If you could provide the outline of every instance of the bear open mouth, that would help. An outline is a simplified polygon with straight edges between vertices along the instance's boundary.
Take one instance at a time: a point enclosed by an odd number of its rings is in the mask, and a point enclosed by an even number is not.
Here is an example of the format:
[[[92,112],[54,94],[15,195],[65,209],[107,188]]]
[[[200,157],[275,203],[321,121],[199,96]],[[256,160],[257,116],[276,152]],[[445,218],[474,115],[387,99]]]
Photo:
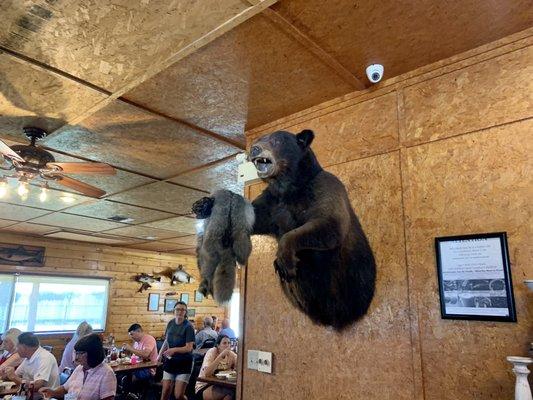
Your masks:
[[[272,169],[273,165],[272,161],[268,158],[262,157],[258,157],[254,159],[253,158],[253,162],[257,171],[258,171],[259,176],[268,174],[271,169]]]

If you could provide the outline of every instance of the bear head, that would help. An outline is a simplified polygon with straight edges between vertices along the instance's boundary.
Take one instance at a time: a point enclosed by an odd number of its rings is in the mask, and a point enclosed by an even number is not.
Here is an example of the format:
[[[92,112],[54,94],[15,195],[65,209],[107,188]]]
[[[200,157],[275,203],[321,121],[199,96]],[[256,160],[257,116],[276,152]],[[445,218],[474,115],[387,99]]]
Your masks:
[[[276,179],[284,175],[290,175],[291,171],[296,171],[302,159],[312,154],[310,146],[314,138],[314,134],[312,130],[304,130],[296,135],[286,131],[277,131],[266,136],[260,138],[254,142],[250,148],[249,155],[249,160],[254,163],[258,176],[262,179]]]

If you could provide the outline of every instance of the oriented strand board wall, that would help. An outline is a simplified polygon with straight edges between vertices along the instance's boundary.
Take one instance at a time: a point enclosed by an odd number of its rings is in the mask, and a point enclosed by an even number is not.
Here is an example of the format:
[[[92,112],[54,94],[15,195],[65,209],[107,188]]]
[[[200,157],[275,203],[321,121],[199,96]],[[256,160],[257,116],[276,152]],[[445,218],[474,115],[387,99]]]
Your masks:
[[[532,257],[533,161],[533,39],[531,30],[383,83],[372,90],[352,94],[249,132],[249,140],[279,128],[296,132],[304,128],[314,129],[317,136],[313,146],[322,164],[342,180],[374,250],[378,266],[377,292],[368,315],[342,334],[312,324],[305,316],[292,308],[284,297],[272,266],[276,243],[270,238],[254,237],[254,250],[245,275],[244,348],[274,352],[274,373],[269,375],[246,369],[242,371],[241,399],[436,399],[501,399],[513,397],[514,377],[505,359],[506,355],[527,355],[528,344],[532,339],[533,302],[522,281],[533,276]],[[441,320],[433,241],[438,236],[497,231],[508,232],[518,324],[451,320]],[[257,185],[249,188],[250,198],[258,195],[262,187]]]
[[[118,343],[130,340],[127,334],[128,327],[133,323],[140,323],[145,331],[156,337],[163,335],[166,325],[173,315],[163,311],[165,294],[172,291],[178,292],[178,296],[169,296],[169,298],[178,298],[181,292],[189,293],[189,308],[196,309],[196,316],[191,321],[207,315],[216,315],[220,318],[225,317],[225,309],[217,306],[212,299],[205,299],[200,303],[194,303],[194,292],[198,284],[198,271],[195,257],[185,255],[167,254],[69,241],[56,240],[0,233],[0,242],[42,246],[46,247],[45,266],[40,268],[32,267],[14,267],[0,264],[0,272],[8,272],[23,271],[29,273],[39,273],[94,277],[107,277],[112,278],[110,282],[109,302],[107,319],[106,334],[114,334]],[[161,283],[154,283],[150,290],[138,293],[140,285],[132,279],[138,273],[158,273],[169,267],[175,268],[180,264],[184,265],[186,271],[192,274],[196,279],[195,283],[171,286],[169,279],[163,277]],[[56,357],[60,357],[67,338],[65,335],[55,335],[42,338],[42,343],[53,345]],[[160,293],[160,312],[147,311],[148,293]]]

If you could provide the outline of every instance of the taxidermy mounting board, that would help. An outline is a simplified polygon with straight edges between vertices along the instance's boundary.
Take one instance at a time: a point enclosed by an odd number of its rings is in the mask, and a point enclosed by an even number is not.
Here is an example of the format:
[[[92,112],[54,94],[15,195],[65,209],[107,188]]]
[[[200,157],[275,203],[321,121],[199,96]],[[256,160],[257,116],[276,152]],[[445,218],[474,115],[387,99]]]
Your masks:
[[[274,132],[255,141],[250,148],[249,159],[255,166],[258,176],[269,185],[252,203],[255,220],[251,233],[269,235],[276,238],[278,246],[274,267],[285,295],[293,305],[310,317],[314,322],[341,330],[347,327],[366,313],[374,295],[376,271],[374,256],[363,230],[352,208],[344,185],[333,175],[323,170],[310,147],[315,135],[311,130],[304,130],[297,135],[283,131]],[[205,291],[209,293],[212,278],[202,272],[202,264],[206,265],[206,255],[220,254],[225,250],[235,265],[234,237],[228,233],[235,223],[240,224],[239,248],[247,250],[240,253],[239,263],[245,264],[250,253],[245,235],[249,231],[244,218],[232,217],[227,205],[233,202],[237,205],[242,197],[227,191],[218,191],[219,195],[204,198],[193,205],[193,212],[200,218],[211,219],[207,226],[218,233],[209,239],[199,236],[197,254]],[[208,269],[212,276],[217,273],[221,256],[216,263],[212,257]],[[225,211],[216,213],[216,219],[212,216],[219,207]],[[226,291],[235,280],[225,283]],[[223,198],[221,192],[231,193]]]

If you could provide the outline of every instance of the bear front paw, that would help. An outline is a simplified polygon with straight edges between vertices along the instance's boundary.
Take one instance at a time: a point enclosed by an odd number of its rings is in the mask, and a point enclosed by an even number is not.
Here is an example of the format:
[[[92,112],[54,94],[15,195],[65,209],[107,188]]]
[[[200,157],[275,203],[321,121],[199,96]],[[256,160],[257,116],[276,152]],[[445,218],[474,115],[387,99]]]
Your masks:
[[[294,256],[286,258],[278,257],[274,260],[274,267],[276,272],[282,280],[288,282],[292,280],[296,275],[296,263],[298,259]]]

